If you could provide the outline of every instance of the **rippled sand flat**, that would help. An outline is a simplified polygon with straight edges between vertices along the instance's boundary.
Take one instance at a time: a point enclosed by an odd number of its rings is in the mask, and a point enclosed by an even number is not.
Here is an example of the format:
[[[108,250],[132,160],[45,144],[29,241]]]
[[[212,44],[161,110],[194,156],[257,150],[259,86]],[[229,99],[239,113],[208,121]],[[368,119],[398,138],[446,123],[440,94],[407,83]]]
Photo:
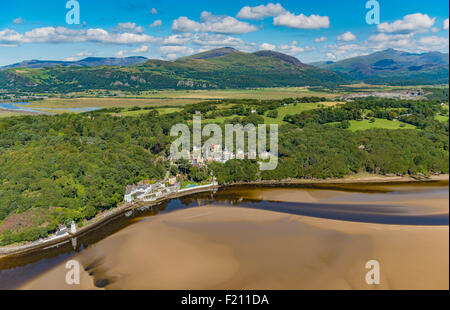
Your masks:
[[[145,218],[74,256],[88,270],[83,272],[80,286],[70,287],[65,284],[66,267],[62,264],[23,285],[21,289],[96,289],[95,283],[108,289],[449,289],[449,226],[413,226],[358,223],[321,219],[259,210],[229,207],[218,207],[204,206]],[[365,283],[365,265],[368,260],[378,260],[381,265],[381,285],[371,287]]]

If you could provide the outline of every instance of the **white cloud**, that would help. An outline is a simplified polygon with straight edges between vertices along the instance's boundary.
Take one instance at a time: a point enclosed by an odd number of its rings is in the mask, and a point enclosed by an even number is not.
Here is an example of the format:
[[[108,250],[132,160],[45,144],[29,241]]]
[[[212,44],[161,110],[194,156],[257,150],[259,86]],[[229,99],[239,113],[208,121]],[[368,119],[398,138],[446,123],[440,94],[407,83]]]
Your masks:
[[[7,29],[0,31],[0,45],[1,43],[8,44],[13,44],[20,43],[20,40],[21,42],[23,36],[17,32],[13,30]]]
[[[260,45],[260,49],[263,50],[273,50],[277,47],[276,46],[268,43],[264,43]]]
[[[354,41],[356,40],[356,36],[352,33],[350,32],[346,32],[343,34],[338,36],[337,39],[338,41],[342,41],[346,42],[350,41]]]
[[[380,50],[390,48],[399,48],[412,47],[413,45],[412,40],[414,36],[412,33],[408,34],[389,34],[381,33],[379,34],[373,35],[368,38],[367,45],[372,48]]]
[[[182,53],[193,52],[193,49],[185,46],[163,46],[159,48],[164,53]]]
[[[239,18],[243,19],[256,20],[260,20],[268,17],[272,17],[280,15],[287,12],[282,6],[281,4],[277,3],[278,4],[268,3],[270,4],[253,7],[246,6],[241,9],[237,16]]]
[[[42,27],[33,29],[22,34],[14,30],[6,29],[0,31],[0,44],[15,44],[38,43],[58,43],[89,42],[109,44],[130,44],[149,43],[157,41],[158,39],[145,34],[126,32],[121,33],[115,32],[111,33],[101,28],[93,28],[85,30],[75,30],[62,27]]]
[[[375,41],[379,42],[388,41],[398,40],[409,39],[413,37],[415,35],[411,34],[392,34],[378,33],[380,34],[373,35],[369,37],[369,41]]]
[[[338,58],[332,53],[326,53],[326,58],[328,59],[335,60]]]
[[[448,37],[430,36],[428,37],[422,37],[417,41],[422,45],[421,47],[422,49],[427,50],[433,50],[449,48],[449,39]]]
[[[122,57],[129,51],[125,50],[121,50],[119,51],[114,55],[117,57]]]
[[[375,52],[391,48],[412,53],[420,53],[434,51],[448,52],[449,48],[449,41],[448,37],[432,36],[423,36],[419,38],[416,38],[414,33],[404,34],[395,34],[379,33],[369,37],[367,40],[358,44],[352,44],[342,43],[326,46],[327,50],[324,52],[329,52],[336,56],[338,59],[342,59],[369,54]]]
[[[26,43],[53,43],[66,42],[77,41],[77,37],[82,31],[74,30],[62,27],[42,27],[40,28],[36,28],[29,31],[25,33],[22,37],[22,41]]]
[[[24,23],[25,20],[22,18],[20,17],[13,20],[14,25],[15,24],[20,24]]]
[[[404,16],[402,20],[397,20],[392,23],[385,22],[378,25],[376,29],[380,32],[391,33],[416,33],[427,32],[434,24],[436,18],[431,18],[426,14],[417,13],[413,14]]]
[[[258,30],[258,28],[245,22],[242,22],[234,18],[229,16],[213,15],[212,13],[204,11],[201,15],[201,22],[193,21],[186,17],[180,17],[173,22],[172,30],[175,32],[179,32],[183,33],[190,32],[208,32],[222,34],[241,34],[246,33],[253,32]]]
[[[308,17],[303,14],[297,15],[287,12],[274,18],[274,26],[285,26],[290,28],[299,29],[312,29],[329,28],[330,24],[328,16],[312,15]]]
[[[154,42],[156,39],[150,36],[143,34],[126,33],[112,34],[102,29],[88,29],[86,32],[85,39],[84,37],[81,39],[88,41],[101,43],[120,44],[128,44],[147,43]]]
[[[0,46],[14,47],[21,44],[40,43],[93,43],[123,45],[140,45],[133,48],[139,51],[139,47],[146,46],[150,43],[172,46],[193,44],[206,49],[211,49],[226,46],[234,47],[241,50],[250,50],[258,47],[245,43],[242,39],[220,34],[197,33],[193,34],[189,33],[179,34],[168,36],[164,38],[154,37],[145,34],[127,33],[115,33],[99,28],[82,29],[76,30],[60,27],[45,27],[33,29],[24,33],[20,33],[14,30],[8,29],[0,30]],[[189,52],[194,50],[184,49]],[[166,54],[170,54],[166,49]]]
[[[77,61],[84,58],[91,56],[93,55],[91,54],[93,53],[84,51],[82,52],[76,53],[75,55],[65,58],[64,61]]]
[[[176,59],[178,57],[177,54],[172,54],[174,53],[165,55],[166,58],[170,60]]]
[[[158,12],[156,8],[152,8],[150,13],[154,15],[158,14]]]
[[[179,56],[177,55],[189,55],[194,53],[194,49],[190,48],[191,47],[176,45],[178,46],[162,46],[161,45],[160,50],[166,57],[171,58],[175,58]],[[175,57],[169,57],[169,55],[175,55]]]
[[[92,54],[91,52],[81,52],[77,53],[71,57],[78,59],[85,58],[93,55]]]
[[[191,42],[196,45],[202,46],[206,48],[213,48],[226,46],[231,47],[242,49],[246,49],[246,43],[242,39],[224,35],[218,34],[213,34],[213,35],[202,33],[204,34],[196,34],[192,36]]]
[[[141,33],[145,32],[144,31],[143,27],[139,26],[136,25],[136,23],[128,22],[126,23],[118,23],[118,24],[114,29],[113,27],[113,31],[118,32]]]
[[[154,21],[151,25],[150,23],[150,28],[158,27],[162,25],[162,20],[158,20]]]
[[[133,49],[133,53],[144,53],[149,51],[149,46],[147,45],[142,45],[142,46],[134,50]]]
[[[314,41],[317,43],[325,42],[327,39],[327,37],[323,36],[322,37],[316,38]]]
[[[355,44],[342,43],[338,44],[331,44],[326,47],[329,51],[329,52],[327,52],[327,58],[330,59],[335,60],[342,59],[359,56],[364,54],[368,54],[370,50],[365,44],[359,44],[361,45]],[[335,58],[332,57],[331,54],[335,56]],[[328,53],[330,54],[329,56]]]
[[[162,44],[167,45],[182,45],[186,44],[191,41],[192,35],[193,34],[188,33],[187,34],[177,35],[172,35],[165,38],[162,42]]]
[[[445,30],[449,30],[449,18],[447,18],[443,23],[443,29]]]
[[[306,51],[311,51],[315,49],[314,47],[308,47],[310,46],[302,47],[298,46],[298,42],[294,41],[289,45],[287,44],[280,45],[278,48],[278,50],[282,51],[284,53],[291,54],[289,55],[294,55],[305,52]]]
[[[79,60],[75,57],[71,57],[73,56],[62,59],[65,61],[73,62]]]

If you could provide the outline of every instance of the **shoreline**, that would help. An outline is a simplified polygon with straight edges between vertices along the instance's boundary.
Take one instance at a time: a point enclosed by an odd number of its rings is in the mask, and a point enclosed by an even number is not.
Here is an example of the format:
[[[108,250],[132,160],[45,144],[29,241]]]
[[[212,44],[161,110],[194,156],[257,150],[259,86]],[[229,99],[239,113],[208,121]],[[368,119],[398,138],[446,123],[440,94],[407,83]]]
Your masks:
[[[381,265],[380,286],[376,289],[448,289],[448,226],[431,227],[427,226],[405,226],[358,223],[296,215],[258,209],[224,208],[208,205],[198,208],[183,209],[142,220],[108,237],[98,244],[76,254],[71,258],[79,262],[82,267],[80,277],[80,286],[69,286],[64,281],[66,273],[65,261],[60,262],[43,272],[20,283],[13,289],[28,290],[78,290],[101,289],[111,290],[124,289],[150,290],[167,289],[196,290],[223,289],[245,290],[290,289],[302,290],[321,289],[374,289],[364,281],[366,270],[364,266],[369,259],[379,261]],[[105,285],[97,285],[101,280]]]
[[[223,188],[238,186],[250,186],[254,185],[267,186],[309,185],[319,185],[354,184],[371,184],[408,183],[449,181],[449,174],[443,174],[439,175],[433,175],[429,177],[393,176],[369,175],[365,177],[360,177],[352,178],[351,176],[338,179],[291,179],[276,181],[266,181],[238,182],[230,184],[220,185],[213,185],[201,188],[194,188],[180,192],[174,193],[153,202],[146,202],[140,201],[124,204],[108,212],[99,215],[93,218],[93,222],[89,223],[82,227],[74,234],[70,234],[61,238],[53,239],[39,243],[34,242],[19,246],[12,245],[4,247],[0,247],[0,259],[11,256],[18,256],[36,251],[43,250],[50,248],[69,241],[73,238],[77,238],[102,225],[106,224],[111,220],[128,212],[139,208],[150,207],[170,200],[179,198],[190,195],[217,190]]]
[[[0,108],[0,112],[10,112],[19,114],[24,115],[43,115],[44,113],[36,111],[37,112],[28,111],[18,110],[10,109],[6,109]]]
[[[248,182],[237,182],[221,186],[221,187],[234,186],[256,185],[260,185],[264,186],[269,185],[313,185],[318,184],[322,185],[333,184],[378,184],[401,183],[431,182],[445,181],[449,181],[449,174],[442,174],[438,175],[433,175],[429,177],[403,176],[389,176],[375,175],[364,177],[359,177],[353,178],[350,176],[342,178],[328,179],[299,179],[271,180],[264,180]]]

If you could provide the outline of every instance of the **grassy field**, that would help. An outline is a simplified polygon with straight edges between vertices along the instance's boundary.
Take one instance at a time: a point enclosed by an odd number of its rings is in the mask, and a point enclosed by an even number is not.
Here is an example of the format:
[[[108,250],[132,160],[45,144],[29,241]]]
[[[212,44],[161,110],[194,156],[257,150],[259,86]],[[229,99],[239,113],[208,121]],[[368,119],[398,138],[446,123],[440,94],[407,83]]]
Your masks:
[[[340,103],[341,102],[321,102],[319,103],[298,103],[295,107],[294,105],[290,105],[285,107],[278,108],[278,116],[276,119],[267,117],[268,116],[264,116],[266,125],[267,124],[287,124],[283,120],[286,115],[291,115],[298,114],[304,111],[320,108],[318,107],[322,105],[329,106],[334,106]]]
[[[276,99],[293,98],[307,96],[316,96],[320,97],[333,98],[339,95],[327,92],[328,91],[312,91],[305,87],[281,87],[279,88],[257,88],[253,89],[207,90],[172,90],[150,91],[143,92],[136,94],[118,91],[110,92],[115,97],[109,97],[107,98],[138,99],[194,99],[198,100],[215,99],[272,99]],[[66,98],[69,99],[79,99],[84,98],[93,99],[97,99],[96,97],[104,95],[100,92],[90,91],[92,92],[69,93],[66,97],[77,97],[75,98]],[[49,100],[54,100],[53,98]]]
[[[121,107],[126,108],[137,107],[147,107],[170,106],[178,108],[184,105],[198,103],[204,101],[218,99],[258,99],[263,100],[291,98],[315,96],[329,98],[330,102],[324,102],[325,105],[335,104],[331,100],[339,95],[322,92],[311,91],[305,87],[292,87],[290,88],[268,88],[237,90],[185,90],[177,91],[173,90],[144,92],[137,96],[133,94],[122,92],[115,92],[113,97],[102,98],[104,97],[95,98],[94,95],[98,96],[98,93],[74,93],[68,95],[78,98],[52,98],[36,101],[31,101],[27,107],[40,111],[56,113],[74,113],[66,109],[81,108],[104,108]],[[125,115],[138,115],[146,112],[132,111],[136,113],[128,113]],[[280,117],[281,121],[285,114],[281,110]],[[44,109],[54,109],[50,111]]]
[[[145,91],[138,94],[122,91],[110,91],[108,95],[112,95],[122,98],[155,99],[195,99],[199,100],[212,99],[268,99],[274,99],[293,98],[307,96],[313,96],[329,98],[334,98],[351,92],[352,90],[357,92],[362,91],[395,91],[409,89],[425,88],[429,86],[401,86],[373,85],[362,83],[342,86],[351,91],[338,92],[323,89],[304,87],[286,87],[264,88],[238,89],[198,90],[165,90]],[[66,94],[72,96],[84,98],[92,98],[106,95],[105,91],[89,91],[87,92],[78,92]]]
[[[350,121],[350,126],[349,130],[354,131],[361,130],[365,130],[373,128],[392,129],[415,129],[416,127],[412,125],[404,123],[397,121],[388,120],[384,119],[375,119],[377,120],[373,124],[372,122],[371,124],[369,120],[357,121]],[[403,124],[406,126],[402,127],[399,126]]]
[[[281,88],[266,88],[223,90],[174,90],[152,91],[142,92],[137,95],[129,92],[114,91],[109,93],[110,97],[101,97],[107,94],[103,91],[95,91],[71,93],[66,96],[76,98],[52,98],[36,101],[31,101],[28,107],[38,111],[56,113],[54,114],[67,113],[79,113],[84,111],[71,111],[67,109],[98,108],[106,108],[121,107],[126,109],[133,107],[170,107],[177,110],[165,110],[169,113],[177,111],[185,105],[197,103],[204,101],[218,99],[249,99],[272,100],[288,98],[307,97],[314,96],[327,98],[329,101],[320,103],[328,106],[332,106],[338,103],[331,100],[347,93],[345,90],[323,90],[319,88],[297,87],[283,87]],[[294,106],[283,107],[278,110],[279,114],[276,119],[269,118],[264,116],[267,123],[284,124],[283,119],[287,114],[296,114],[306,110],[317,108],[317,104],[307,103]],[[347,88],[359,91],[383,91],[405,89],[414,87],[401,87],[377,85],[357,84],[352,85],[346,85]],[[121,114],[131,116],[146,113],[147,109],[138,111],[128,111]],[[389,126],[391,129],[397,126],[390,124],[370,124],[371,127],[382,126]],[[218,118],[217,121],[222,122],[231,117]],[[7,114],[1,113],[0,117],[10,116],[15,114]],[[438,119],[443,121],[448,120],[448,117],[439,117]],[[360,124],[355,126],[355,129],[365,125]],[[225,108],[218,105],[219,109]]]
[[[333,99],[336,95],[319,92],[312,92],[304,87],[298,87],[296,88],[266,88],[246,90],[209,90],[177,91],[173,90],[145,92],[138,96],[130,94],[118,92],[114,93],[117,97],[98,98],[92,97],[92,94],[82,93],[72,94],[72,96],[86,96],[77,98],[50,98],[38,101],[31,101],[27,107],[37,110],[44,111],[39,109],[56,109],[52,113],[60,113],[71,112],[64,109],[77,108],[104,108],[121,107],[128,108],[137,106],[142,107],[172,106],[179,107],[188,104],[198,103],[202,101],[218,99],[274,99],[293,98],[305,96],[319,96]]]
[[[283,120],[286,115],[291,115],[298,114],[304,111],[315,109],[319,108],[320,105],[333,106],[338,104],[341,102],[323,102],[319,103],[298,103],[296,106],[292,105],[281,107],[277,109],[278,113],[278,117],[274,119],[275,118],[270,118],[265,115],[263,116],[266,124],[279,124],[277,125],[287,124]],[[236,117],[239,115],[234,115],[232,116],[222,117],[218,117],[214,119],[210,119],[202,121],[205,123],[223,123]]]
[[[0,118],[13,116],[24,115],[22,114],[13,112],[5,111],[0,110]]]
[[[286,115],[291,115],[298,114],[304,111],[315,109],[320,105],[332,106],[338,104],[339,102],[325,102],[320,103],[300,103],[296,105],[298,106],[291,105],[283,107],[277,109],[278,111],[278,117],[274,119],[275,118],[270,118],[265,115],[263,116],[266,124],[276,124],[280,125],[287,124],[283,120]],[[373,128],[392,129],[415,129],[415,126],[397,121],[393,121],[384,119],[376,119],[374,123],[372,123],[368,120],[360,121],[350,121],[350,126],[349,130],[354,131],[361,130],[365,130]],[[233,116],[225,117],[220,117],[212,119],[203,120],[203,123],[224,123],[228,122],[232,119],[238,115]]]
[[[203,90],[181,91],[161,91],[146,93],[145,97],[150,98],[154,97],[159,98],[173,98],[196,99],[202,100],[207,99],[258,99],[262,100],[267,99],[276,99],[293,98],[307,96],[315,96],[329,98],[331,99],[336,97],[336,95],[323,92],[314,92],[305,87],[293,87],[289,88],[266,88],[254,89],[232,90]]]

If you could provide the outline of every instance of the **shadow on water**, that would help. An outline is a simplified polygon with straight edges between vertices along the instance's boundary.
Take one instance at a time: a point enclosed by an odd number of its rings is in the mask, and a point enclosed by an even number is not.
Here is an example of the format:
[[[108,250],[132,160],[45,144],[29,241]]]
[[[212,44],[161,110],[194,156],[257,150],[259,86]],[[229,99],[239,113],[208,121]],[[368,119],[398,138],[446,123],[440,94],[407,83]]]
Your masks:
[[[331,190],[343,192],[351,192],[369,195],[376,194],[396,194],[401,195],[418,194],[422,192],[431,193],[437,190],[448,193],[448,182],[434,182],[415,184],[365,184],[307,185],[277,186],[244,186],[223,188],[214,193],[210,192],[194,194],[152,206],[136,209],[130,214],[116,216],[94,229],[90,230],[73,240],[48,248],[32,252],[0,259],[0,289],[12,289],[33,278],[68,260],[79,252],[131,225],[147,217],[179,210],[208,205],[227,207],[240,207],[272,211],[305,216],[347,221],[403,225],[449,225],[449,214],[415,214],[406,206],[382,203],[378,204],[369,204],[362,202],[352,204],[310,203],[262,200],[253,198],[252,193],[267,189]],[[94,282],[97,287],[103,288],[115,281],[107,277],[105,272],[101,270],[101,262],[95,262],[85,268],[94,278]]]
[[[241,202],[233,203],[228,201],[219,203],[219,202],[210,203],[213,205],[227,205],[236,207],[240,207],[279,212],[304,216],[328,219],[355,222],[386,224],[397,225],[449,225],[449,219],[448,214],[440,214],[418,215],[410,214],[403,206],[393,205],[371,205],[357,204],[351,205],[333,204],[311,203],[278,202],[270,201],[260,201],[244,200]]]

